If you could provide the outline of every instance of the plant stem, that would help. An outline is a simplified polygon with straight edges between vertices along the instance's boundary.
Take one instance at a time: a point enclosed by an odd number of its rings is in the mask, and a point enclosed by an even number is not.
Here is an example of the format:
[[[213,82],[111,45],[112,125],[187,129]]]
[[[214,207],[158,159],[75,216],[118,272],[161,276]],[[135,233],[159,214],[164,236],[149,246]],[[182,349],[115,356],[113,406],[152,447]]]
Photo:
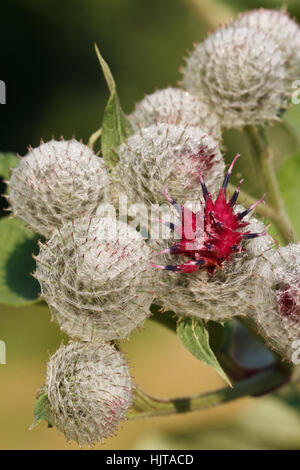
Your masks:
[[[236,383],[234,388],[227,387],[220,390],[199,395],[194,395],[187,397],[168,399],[163,399],[152,397],[146,394],[139,389],[135,390],[134,402],[133,406],[129,411],[127,415],[128,419],[136,419],[163,416],[187,412],[204,410],[223,403],[247,396],[262,394],[267,391],[278,387],[286,382],[286,375],[283,371],[276,369],[270,369],[255,375],[245,380]]]
[[[271,211],[269,215],[265,214],[268,217],[276,224],[278,230],[286,243],[293,241],[296,239],[295,231],[293,226],[286,211],[284,203],[282,199],[278,182],[274,166],[272,150],[268,144],[266,134],[264,128],[252,126],[246,126],[245,131],[251,143],[253,150],[258,162],[266,185],[267,195],[271,204]]]
[[[90,148],[93,150],[95,144],[99,137],[100,137],[102,132],[102,128],[100,128],[91,135],[89,139],[88,146]]]

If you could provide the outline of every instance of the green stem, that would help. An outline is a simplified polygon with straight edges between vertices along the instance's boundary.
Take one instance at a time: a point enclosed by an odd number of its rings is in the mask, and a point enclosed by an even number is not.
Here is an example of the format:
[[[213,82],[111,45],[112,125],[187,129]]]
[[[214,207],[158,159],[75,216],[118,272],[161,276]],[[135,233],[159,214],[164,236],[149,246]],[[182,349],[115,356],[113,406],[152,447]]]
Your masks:
[[[220,390],[199,395],[194,395],[187,397],[168,399],[163,399],[152,397],[146,394],[139,389],[135,390],[134,403],[126,416],[130,419],[136,419],[163,416],[187,412],[204,410],[242,397],[253,395],[259,395],[265,392],[278,387],[286,382],[286,375],[283,371],[275,369],[271,369],[255,375],[245,380],[238,382],[233,388],[227,387]]]
[[[295,231],[287,213],[284,203],[281,196],[280,190],[275,171],[272,151],[267,141],[267,137],[264,128],[252,126],[246,126],[245,131],[250,141],[262,173],[265,182],[267,193],[271,206],[271,211],[269,215],[265,214],[276,224],[277,228],[286,243],[293,241],[296,239]]]
[[[102,128],[100,128],[91,135],[88,142],[88,147],[92,149],[93,150],[96,142],[100,137],[102,132]]]

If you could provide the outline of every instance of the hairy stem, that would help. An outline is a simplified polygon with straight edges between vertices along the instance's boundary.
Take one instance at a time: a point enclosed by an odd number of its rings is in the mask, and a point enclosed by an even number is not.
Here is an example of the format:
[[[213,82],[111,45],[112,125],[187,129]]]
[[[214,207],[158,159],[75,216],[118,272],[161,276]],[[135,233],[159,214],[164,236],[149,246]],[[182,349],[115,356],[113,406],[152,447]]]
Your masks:
[[[272,150],[268,144],[265,131],[262,127],[246,126],[245,131],[251,143],[254,154],[259,164],[266,187],[267,193],[271,206],[271,211],[269,215],[265,214],[268,217],[275,223],[278,230],[286,243],[293,241],[296,239],[295,231],[287,213],[281,194],[275,171]]]
[[[276,369],[270,369],[255,375],[245,380],[238,382],[233,388],[227,387],[220,390],[199,395],[194,395],[187,397],[168,399],[163,399],[152,397],[146,394],[139,389],[135,390],[134,403],[126,416],[130,419],[136,419],[163,416],[187,412],[204,410],[239,398],[254,395],[260,395],[267,391],[277,388],[286,382],[286,375],[283,371]]]
[[[102,128],[100,128],[91,135],[89,139],[88,146],[90,148],[93,150],[96,142],[100,137],[102,132]]]

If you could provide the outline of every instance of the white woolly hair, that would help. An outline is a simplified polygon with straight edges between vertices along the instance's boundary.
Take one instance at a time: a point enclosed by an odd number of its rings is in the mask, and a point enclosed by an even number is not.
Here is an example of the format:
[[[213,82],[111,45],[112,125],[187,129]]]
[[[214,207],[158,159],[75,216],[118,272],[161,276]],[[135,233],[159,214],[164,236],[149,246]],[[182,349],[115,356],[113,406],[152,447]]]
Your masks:
[[[13,214],[25,222],[34,230],[49,238],[55,226],[60,226],[66,220],[71,220],[83,213],[89,215],[93,214],[104,197],[109,186],[109,177],[103,160],[95,155],[87,146],[73,139],[69,141],[49,141],[30,151],[25,157],[21,158],[19,165],[13,170],[9,185],[9,200],[11,204]]]
[[[286,57],[281,53],[279,45],[263,32],[233,24],[229,27],[218,30],[203,42],[196,45],[194,50],[187,59],[183,74],[182,84],[184,88],[209,105],[213,111],[220,116],[222,127],[227,128],[241,127],[252,124],[262,124],[279,119],[282,113],[289,105],[291,90],[291,85],[285,65]]]
[[[252,10],[240,14],[235,22],[235,26],[252,28],[267,34],[275,42],[279,44],[281,52],[282,52],[287,60],[286,64],[294,78],[297,79],[300,71],[300,28],[296,21],[290,17],[287,11],[280,9],[267,9],[262,8],[258,9]]]
[[[49,241],[40,247],[40,253],[36,259],[37,267],[35,275],[41,286],[41,293],[49,306],[53,319],[57,320],[61,327],[70,337],[88,341],[95,339],[111,340],[125,338],[136,328],[141,326],[143,322],[150,313],[149,308],[155,296],[154,291],[155,275],[149,266],[150,250],[139,233],[128,225],[110,218],[84,217],[64,225],[60,230],[55,231]]]
[[[254,295],[255,303],[254,315],[253,319],[257,324],[261,334],[265,337],[266,341],[273,349],[284,357],[287,361],[291,362],[293,354],[296,349],[292,346],[294,341],[300,340],[300,244],[290,244],[290,245],[266,252],[260,271],[260,282],[256,282]]]
[[[128,118],[137,131],[141,127],[147,127],[158,122],[162,122],[170,124],[180,124],[200,127],[205,132],[212,136],[218,142],[221,138],[221,133],[220,118],[208,107],[206,103],[202,102],[196,97],[184,90],[177,88],[168,87],[146,96],[143,100],[136,104],[136,108]]]
[[[160,283],[159,298],[154,301],[163,306],[165,310],[171,310],[181,316],[190,316],[207,320],[220,321],[237,316],[246,316],[253,311],[253,295],[258,277],[259,267],[262,261],[261,255],[272,247],[274,242],[269,236],[263,236],[248,241],[245,245],[246,251],[235,255],[228,261],[223,263],[223,270],[216,270],[211,277],[206,270],[199,270],[191,274],[163,272],[164,276]],[[255,218],[249,216],[244,219],[249,221],[249,225],[243,230],[261,234],[265,229],[264,224]],[[166,258],[162,264],[174,264],[174,258],[177,265],[182,261],[178,257]],[[237,206],[236,211],[243,210],[242,206]]]
[[[67,439],[76,441],[80,445],[86,444],[90,446],[114,434],[121,420],[125,419],[127,411],[132,402],[132,394],[133,386],[128,368],[121,353],[112,346],[101,342],[87,343],[74,342],[62,347],[51,357],[47,366],[46,390],[55,424],[59,430],[63,432]]]
[[[130,137],[118,148],[119,162],[112,177],[118,190],[118,194],[123,191],[126,195],[130,203],[165,203],[166,199],[161,193],[166,187],[170,195],[180,203],[198,200],[202,194],[198,171],[202,173],[209,190],[213,193],[220,185],[224,176],[224,162],[216,141],[198,127],[159,123],[149,127],[140,129],[140,131]]]

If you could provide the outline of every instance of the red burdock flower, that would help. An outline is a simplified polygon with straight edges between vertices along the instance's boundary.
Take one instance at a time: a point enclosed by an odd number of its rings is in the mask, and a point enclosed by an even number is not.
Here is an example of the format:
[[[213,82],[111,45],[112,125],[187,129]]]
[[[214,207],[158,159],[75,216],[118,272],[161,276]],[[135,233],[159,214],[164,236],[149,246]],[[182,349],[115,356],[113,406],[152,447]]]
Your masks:
[[[204,206],[199,212],[194,212],[187,208],[178,204],[164,191],[166,198],[174,207],[179,214],[180,220],[180,227],[170,223],[165,223],[180,236],[180,241],[175,243],[169,248],[158,254],[168,253],[178,255],[182,255],[190,259],[182,264],[176,265],[168,265],[164,266],[151,263],[154,267],[166,270],[188,273],[191,273],[201,268],[206,268],[211,275],[216,267],[222,270],[222,263],[229,260],[233,254],[243,251],[242,241],[265,235],[265,231],[258,233],[252,233],[248,231],[240,231],[250,223],[242,219],[263,200],[264,196],[245,210],[241,212],[234,213],[234,209],[243,179],[228,202],[227,199],[226,190],[233,167],[239,155],[238,153],[232,162],[226,175],[222,186],[215,201],[213,202],[211,195],[208,191],[202,176],[199,172],[204,200]]]

